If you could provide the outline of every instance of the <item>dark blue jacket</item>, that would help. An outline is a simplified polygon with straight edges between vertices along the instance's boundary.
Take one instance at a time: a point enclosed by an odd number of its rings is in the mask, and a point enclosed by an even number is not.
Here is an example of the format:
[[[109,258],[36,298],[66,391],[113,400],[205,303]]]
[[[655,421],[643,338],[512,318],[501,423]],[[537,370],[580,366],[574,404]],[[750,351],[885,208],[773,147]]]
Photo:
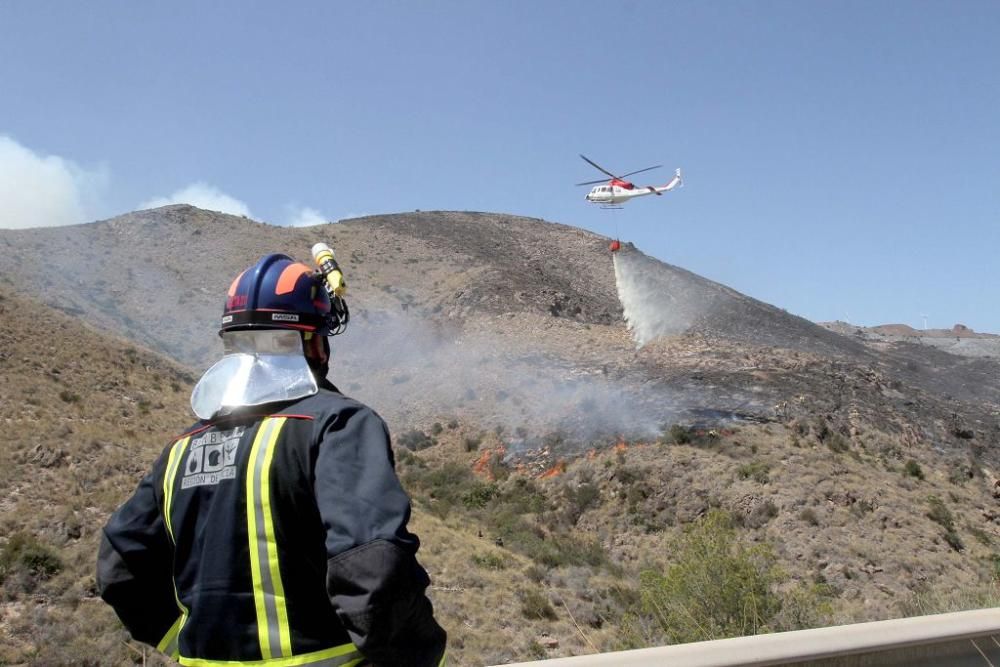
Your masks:
[[[420,541],[406,529],[411,505],[397,478],[387,429],[381,418],[369,408],[340,394],[327,382],[318,394],[289,403],[247,409],[210,422],[200,422],[168,446],[130,499],[110,519],[104,530],[97,567],[100,592],[135,638],[152,645],[185,664],[206,665],[216,661],[263,661],[262,665],[440,665],[443,661],[446,637],[424,592],[430,579],[415,557]]]

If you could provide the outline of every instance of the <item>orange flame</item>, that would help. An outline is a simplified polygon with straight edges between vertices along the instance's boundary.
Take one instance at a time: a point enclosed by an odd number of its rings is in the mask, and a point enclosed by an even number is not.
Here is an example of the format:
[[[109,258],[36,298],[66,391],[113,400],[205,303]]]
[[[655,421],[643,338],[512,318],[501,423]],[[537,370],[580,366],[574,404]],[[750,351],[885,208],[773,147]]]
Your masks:
[[[539,475],[539,479],[547,479],[555,477],[560,474],[564,473],[566,470],[566,462],[562,460],[559,460],[549,469]]]
[[[480,456],[473,465],[473,471],[477,474],[486,474],[487,476],[491,476],[489,472],[489,467],[492,451],[487,449],[482,452]]]
[[[473,471],[477,474],[483,475],[490,480],[494,479],[491,467],[494,462],[498,464],[502,461],[506,451],[506,447],[502,444],[495,449],[485,449],[473,465]]]

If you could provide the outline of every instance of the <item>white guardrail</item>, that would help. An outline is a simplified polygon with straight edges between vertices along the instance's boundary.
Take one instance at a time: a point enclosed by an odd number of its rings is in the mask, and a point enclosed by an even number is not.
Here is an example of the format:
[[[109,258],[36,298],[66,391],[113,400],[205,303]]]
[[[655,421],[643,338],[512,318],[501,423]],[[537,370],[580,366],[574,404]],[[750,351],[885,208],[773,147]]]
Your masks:
[[[841,666],[882,665],[1000,667],[1000,608],[996,608],[838,626],[616,652],[516,663],[520,667],[534,666],[543,667],[739,667],[806,664],[826,667]]]

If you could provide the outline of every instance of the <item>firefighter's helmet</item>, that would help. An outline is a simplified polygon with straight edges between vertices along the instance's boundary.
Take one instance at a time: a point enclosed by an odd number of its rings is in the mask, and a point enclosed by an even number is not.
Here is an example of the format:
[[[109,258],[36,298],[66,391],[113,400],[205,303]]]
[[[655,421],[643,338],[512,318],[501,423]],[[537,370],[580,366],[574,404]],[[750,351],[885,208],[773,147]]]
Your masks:
[[[346,322],[341,314],[331,306],[331,300],[313,268],[284,254],[268,254],[235,278],[229,288],[221,322],[220,333],[250,329],[288,329],[325,336],[339,333]]]

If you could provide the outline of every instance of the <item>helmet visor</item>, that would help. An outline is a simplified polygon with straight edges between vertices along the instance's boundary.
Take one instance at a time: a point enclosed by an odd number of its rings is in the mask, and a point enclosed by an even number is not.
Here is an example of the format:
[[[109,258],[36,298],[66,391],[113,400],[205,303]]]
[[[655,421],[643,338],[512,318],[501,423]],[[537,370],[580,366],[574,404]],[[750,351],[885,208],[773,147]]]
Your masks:
[[[224,357],[206,371],[193,390],[191,400],[192,409],[200,419],[210,419],[221,411],[230,411],[237,408],[291,400],[318,393],[318,386],[304,355],[300,333],[287,330],[242,330],[223,333]]]

